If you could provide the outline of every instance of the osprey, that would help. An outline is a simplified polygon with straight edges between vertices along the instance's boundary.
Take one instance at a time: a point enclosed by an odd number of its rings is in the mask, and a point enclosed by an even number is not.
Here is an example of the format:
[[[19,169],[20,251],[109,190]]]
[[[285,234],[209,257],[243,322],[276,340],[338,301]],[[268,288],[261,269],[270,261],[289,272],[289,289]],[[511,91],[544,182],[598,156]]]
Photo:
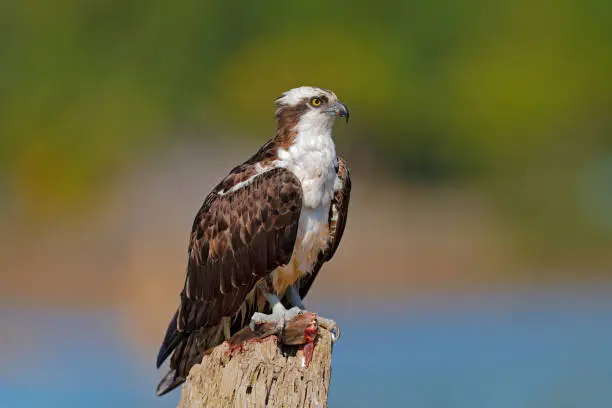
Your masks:
[[[190,238],[185,282],[180,297],[180,304],[169,324],[157,358],[157,368],[172,354],[169,370],[157,387],[157,395],[163,395],[184,382],[192,366],[200,362],[204,353],[226,340],[249,323],[272,322],[281,323],[305,310],[302,300],[306,295],[323,264],[331,259],[338,247],[346,224],[351,186],[348,169],[343,158],[337,155],[331,131],[337,116],[349,119],[349,111],[331,90],[312,87],[299,87],[285,92],[276,101],[277,134],[261,147],[251,158],[234,168],[209,194],[195,217]],[[332,320],[320,319],[321,324],[331,329],[336,326]]]

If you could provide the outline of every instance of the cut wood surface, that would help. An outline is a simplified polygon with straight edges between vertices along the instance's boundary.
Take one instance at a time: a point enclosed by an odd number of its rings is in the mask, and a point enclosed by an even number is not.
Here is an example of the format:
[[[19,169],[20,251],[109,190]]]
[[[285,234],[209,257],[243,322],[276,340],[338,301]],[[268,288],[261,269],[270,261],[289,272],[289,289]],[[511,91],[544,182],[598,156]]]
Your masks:
[[[205,356],[201,363],[192,368],[183,388],[179,408],[223,407],[326,407],[331,374],[332,342],[332,333],[314,324],[315,314],[306,313],[287,323],[285,329],[280,333],[271,325],[263,325],[254,333],[247,329],[240,332]],[[311,350],[311,358],[309,362],[309,350]]]

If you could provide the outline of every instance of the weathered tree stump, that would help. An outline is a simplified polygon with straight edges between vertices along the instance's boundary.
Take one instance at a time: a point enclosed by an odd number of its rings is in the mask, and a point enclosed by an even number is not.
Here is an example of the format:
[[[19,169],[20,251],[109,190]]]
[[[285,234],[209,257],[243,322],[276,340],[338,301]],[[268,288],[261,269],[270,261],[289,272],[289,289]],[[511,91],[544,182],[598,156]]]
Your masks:
[[[258,327],[256,334],[247,328],[238,333],[203,358],[202,363],[192,368],[183,388],[179,408],[223,407],[326,407],[331,374],[332,342],[332,333],[316,325],[316,315],[308,312],[288,322],[281,332],[272,325],[265,324]]]

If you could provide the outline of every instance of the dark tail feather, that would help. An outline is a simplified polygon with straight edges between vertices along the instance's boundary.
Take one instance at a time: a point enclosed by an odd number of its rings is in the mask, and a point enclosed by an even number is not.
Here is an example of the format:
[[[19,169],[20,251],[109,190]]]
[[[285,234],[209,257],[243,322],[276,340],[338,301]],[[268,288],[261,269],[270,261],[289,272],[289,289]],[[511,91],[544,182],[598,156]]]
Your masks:
[[[161,396],[171,391],[177,387],[185,381],[185,379],[177,376],[177,371],[174,369],[170,369],[167,373],[162,379],[158,385],[156,391],[157,396]]]
[[[158,353],[156,365],[158,369],[162,364],[174,350],[178,344],[183,334],[177,331],[177,326],[178,310],[174,315],[169,324],[165,335],[162,344]]]

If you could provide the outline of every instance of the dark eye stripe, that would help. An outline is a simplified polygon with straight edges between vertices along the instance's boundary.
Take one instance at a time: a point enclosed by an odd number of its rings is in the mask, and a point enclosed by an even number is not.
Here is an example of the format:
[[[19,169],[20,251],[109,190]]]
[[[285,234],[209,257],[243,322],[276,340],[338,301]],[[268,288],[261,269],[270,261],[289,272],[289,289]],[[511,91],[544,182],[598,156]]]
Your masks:
[[[328,100],[327,96],[323,95],[319,96],[318,98],[321,100],[326,103],[328,102]]]

